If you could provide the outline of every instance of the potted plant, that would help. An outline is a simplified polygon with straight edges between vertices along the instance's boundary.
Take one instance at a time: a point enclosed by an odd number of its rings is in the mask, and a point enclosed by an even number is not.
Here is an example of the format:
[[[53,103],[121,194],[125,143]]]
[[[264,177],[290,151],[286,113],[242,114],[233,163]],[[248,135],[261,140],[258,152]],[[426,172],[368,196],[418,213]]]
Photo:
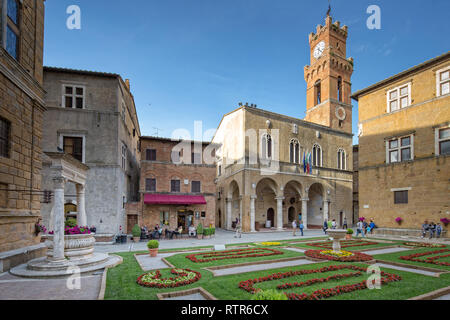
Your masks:
[[[450,222],[450,220],[447,218],[441,218],[440,220],[446,227]]]
[[[352,238],[352,234],[354,233],[353,229],[349,228],[348,230],[347,228],[346,238],[344,239],[348,240],[351,240]]]
[[[203,232],[203,236],[205,239],[209,239],[211,236],[211,232],[210,228],[205,228]]]
[[[141,229],[137,223],[132,229],[132,233],[134,242],[136,242],[136,243],[140,241],[141,231]]]
[[[204,232],[202,223],[199,223],[196,230],[197,232],[197,237],[200,241],[203,237],[203,232]]]
[[[147,242],[147,246],[149,251],[150,256],[152,257],[156,257],[158,253],[159,243],[157,240],[151,240]]]
[[[394,220],[400,225],[403,220],[401,217],[398,217]]]

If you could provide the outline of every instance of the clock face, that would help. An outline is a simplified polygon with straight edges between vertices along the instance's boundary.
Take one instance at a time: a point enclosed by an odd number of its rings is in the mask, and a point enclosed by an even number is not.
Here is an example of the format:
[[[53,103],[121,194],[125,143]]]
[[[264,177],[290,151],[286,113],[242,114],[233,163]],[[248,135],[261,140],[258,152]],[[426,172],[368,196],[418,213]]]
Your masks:
[[[318,43],[314,49],[313,56],[314,54],[314,58],[318,59],[323,53],[325,49],[325,43],[324,41],[320,41],[322,42]]]

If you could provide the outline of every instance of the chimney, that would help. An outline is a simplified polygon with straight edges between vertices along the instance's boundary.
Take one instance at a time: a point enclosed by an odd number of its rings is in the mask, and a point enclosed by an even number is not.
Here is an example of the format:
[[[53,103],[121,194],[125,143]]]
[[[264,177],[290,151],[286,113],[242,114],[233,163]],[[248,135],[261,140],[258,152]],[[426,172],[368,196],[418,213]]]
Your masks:
[[[131,91],[130,88],[130,81],[131,80],[127,79],[125,81],[126,86],[129,91]]]

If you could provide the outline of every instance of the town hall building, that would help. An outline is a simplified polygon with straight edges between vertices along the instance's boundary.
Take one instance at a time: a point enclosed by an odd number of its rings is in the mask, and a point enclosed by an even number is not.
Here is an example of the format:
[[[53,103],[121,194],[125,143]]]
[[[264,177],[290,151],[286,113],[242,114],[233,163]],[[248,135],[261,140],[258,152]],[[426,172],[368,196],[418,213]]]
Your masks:
[[[212,142],[221,146],[216,154],[217,168],[217,184],[216,225],[221,225],[228,229],[232,229],[232,222],[239,218],[244,232],[252,232],[267,228],[275,228],[279,230],[291,226],[292,221],[302,219],[306,228],[321,228],[325,220],[334,219],[342,227],[345,217],[350,224],[352,220],[352,186],[353,182],[352,133],[351,76],[353,72],[353,59],[346,56],[347,25],[342,27],[328,15],[324,26],[318,25],[315,33],[309,34],[309,42],[311,49],[311,63],[303,69],[307,88],[306,106],[307,114],[304,120],[260,109],[253,105],[243,105],[223,117]]]

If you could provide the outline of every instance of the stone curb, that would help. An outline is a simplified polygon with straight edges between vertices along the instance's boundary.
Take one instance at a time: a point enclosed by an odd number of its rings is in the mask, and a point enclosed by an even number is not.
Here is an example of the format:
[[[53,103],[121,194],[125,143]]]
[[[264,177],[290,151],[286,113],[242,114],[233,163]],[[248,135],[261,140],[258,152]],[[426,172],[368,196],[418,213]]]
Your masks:
[[[389,265],[407,268],[412,269],[425,271],[429,272],[433,272],[436,274],[435,277],[440,277],[441,274],[446,274],[450,273],[450,271],[448,271],[426,267],[421,267],[404,263],[395,262],[383,260],[376,259],[374,263],[381,263]]]
[[[422,295],[407,299],[410,300],[433,300],[440,297],[445,295],[450,294],[450,286],[448,287],[442,288]]]
[[[164,300],[164,299],[176,297],[189,295],[197,293],[199,293],[207,300],[219,300],[210,293],[201,287],[197,287],[199,288],[195,288],[181,291],[170,292],[166,293],[161,293],[157,294],[158,299],[160,300]]]
[[[99,300],[104,300],[104,298],[106,287],[106,282],[108,269],[111,268],[115,267],[118,265],[123,263],[123,259],[122,257],[117,255],[111,254],[111,256],[116,256],[119,260],[113,265],[105,268],[102,275],[101,287],[99,292],[98,299]]]

